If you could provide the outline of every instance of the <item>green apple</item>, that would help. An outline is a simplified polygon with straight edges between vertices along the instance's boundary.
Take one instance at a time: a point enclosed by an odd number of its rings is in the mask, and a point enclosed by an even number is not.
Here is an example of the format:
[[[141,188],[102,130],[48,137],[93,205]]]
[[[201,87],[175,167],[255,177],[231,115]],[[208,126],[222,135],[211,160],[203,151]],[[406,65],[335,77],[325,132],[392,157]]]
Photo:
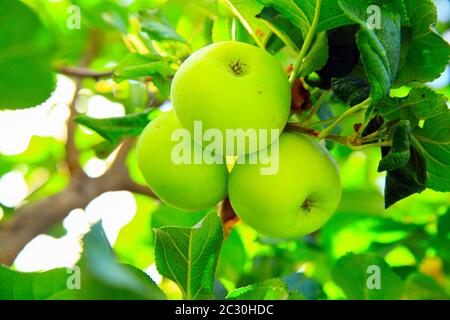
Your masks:
[[[327,150],[311,138],[303,135],[285,132],[280,137],[277,151],[275,142],[270,148],[272,153],[277,152],[278,156],[278,170],[271,175],[262,174],[264,165],[259,161],[255,164],[250,164],[248,160],[241,164],[237,163],[230,174],[228,189],[229,196],[232,206],[239,217],[250,226],[262,234],[277,238],[297,238],[311,233],[321,228],[336,210],[340,202],[342,191],[338,169],[333,158]],[[273,153],[272,158],[276,160]]]
[[[168,204],[183,210],[190,211],[203,210],[214,206],[226,196],[228,173],[226,164],[207,164],[203,161],[197,164],[193,161],[182,163],[174,158],[176,149],[180,142],[174,138],[173,134],[179,129],[185,131],[181,126],[173,110],[159,116],[146,127],[138,140],[137,149],[137,160],[139,168],[151,189],[161,200]],[[188,150],[192,155],[192,159],[197,156],[201,156],[202,148],[192,140]]]
[[[198,51],[188,58],[181,66],[173,79],[171,92],[173,106],[182,126],[189,130],[197,142],[201,142],[194,133],[194,121],[201,121],[203,131],[210,129],[219,130],[223,138],[223,146],[221,154],[234,155],[253,152],[265,147],[278,138],[285,126],[290,113],[291,91],[287,76],[280,64],[275,58],[264,50],[241,42],[230,41],[212,44]],[[239,148],[237,138],[225,135],[228,128],[230,133],[240,129],[246,131],[250,129],[254,130],[265,129],[268,137],[257,135],[258,142],[251,146],[247,145]],[[227,149],[227,143],[234,146]]]

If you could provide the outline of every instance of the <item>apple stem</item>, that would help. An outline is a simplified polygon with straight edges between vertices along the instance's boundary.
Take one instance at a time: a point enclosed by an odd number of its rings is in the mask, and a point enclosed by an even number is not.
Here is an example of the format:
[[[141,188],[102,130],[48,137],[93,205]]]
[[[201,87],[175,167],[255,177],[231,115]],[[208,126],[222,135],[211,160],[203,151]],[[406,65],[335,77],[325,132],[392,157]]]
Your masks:
[[[315,35],[319,20],[321,8],[322,0],[317,0],[315,10],[314,17],[310,28],[306,37],[299,55],[294,66],[294,69],[290,76],[289,80],[292,85],[297,77],[304,59],[309,51],[312,45]]]

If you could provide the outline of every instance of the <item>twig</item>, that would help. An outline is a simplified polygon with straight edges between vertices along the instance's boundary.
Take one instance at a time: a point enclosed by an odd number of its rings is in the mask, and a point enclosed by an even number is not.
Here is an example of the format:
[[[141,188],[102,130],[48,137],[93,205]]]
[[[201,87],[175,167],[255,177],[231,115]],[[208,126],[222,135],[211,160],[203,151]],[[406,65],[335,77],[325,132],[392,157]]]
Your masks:
[[[391,146],[391,142],[387,141],[382,141],[375,143],[370,143],[364,144],[363,140],[353,139],[351,137],[341,136],[330,134],[328,134],[324,139],[332,141],[338,143],[356,151],[372,147],[387,146]],[[310,128],[306,128],[294,123],[288,123],[287,127],[287,131],[288,130],[305,134],[318,138],[322,134],[318,131]]]
[[[102,72],[96,71],[81,67],[76,67],[60,66],[62,67],[57,68],[57,72],[68,76],[80,78],[92,78],[96,80],[97,80],[101,78],[111,77],[113,75],[113,71],[106,71]]]
[[[11,265],[27,243],[40,234],[47,232],[54,225],[62,221],[68,214],[72,210],[76,208],[84,208],[95,198],[108,191],[116,191],[127,190],[131,192],[142,194],[153,197],[156,197],[150,190],[144,186],[139,185],[132,181],[127,170],[122,167],[115,167],[115,169],[107,171],[104,175],[96,179],[92,179],[86,176],[77,176],[72,179],[68,187],[63,191],[55,195],[35,203],[28,204],[16,211],[13,217],[0,226],[0,264]]]
[[[321,94],[321,95],[306,118],[304,120],[302,123],[302,125],[307,126],[313,118],[317,113],[325,101],[328,97],[330,92],[326,91]]]
[[[370,104],[370,98],[361,103],[349,109],[342,114],[329,126],[323,130],[319,136],[319,140],[327,137],[337,125],[338,125],[344,120],[350,116],[360,111],[368,108]]]
[[[76,112],[75,108],[80,87],[81,83],[80,81],[76,81],[75,86],[75,91],[71,102],[69,106],[69,117],[67,121],[67,139],[65,147],[66,153],[66,162],[71,176],[84,175],[83,171],[79,162],[78,156],[79,154],[77,148],[75,144],[75,123],[72,118],[75,116]]]
[[[304,59],[308,53],[315,35],[320,16],[321,6],[322,0],[317,0],[316,3],[315,12],[312,24],[310,28],[306,37],[299,55],[294,66],[294,69],[290,76],[289,80],[291,84],[293,84],[298,75],[300,69]]]

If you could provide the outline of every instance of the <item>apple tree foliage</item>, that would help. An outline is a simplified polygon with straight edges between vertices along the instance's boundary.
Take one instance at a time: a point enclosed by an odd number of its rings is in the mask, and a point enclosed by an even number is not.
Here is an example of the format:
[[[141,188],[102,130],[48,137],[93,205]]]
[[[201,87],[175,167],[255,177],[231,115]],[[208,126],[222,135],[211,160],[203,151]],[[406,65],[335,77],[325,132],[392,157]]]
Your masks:
[[[83,238],[83,252],[75,269],[56,269],[39,273],[22,273],[0,265],[0,299],[163,299],[177,297],[189,299],[318,299],[330,298],[371,299],[448,299],[450,292],[450,211],[446,210],[450,188],[450,115],[447,102],[450,86],[437,92],[426,85],[444,73],[450,57],[450,45],[437,33],[449,27],[437,23],[437,10],[432,0],[311,0],[129,1],[126,6],[120,1],[65,0],[61,2],[0,0],[0,109],[11,110],[31,108],[46,101],[56,89],[57,73],[64,73],[63,66],[79,66],[87,54],[91,56],[86,68],[105,73],[83,79],[80,86],[125,106],[126,116],[103,119],[92,118],[81,111],[72,121],[96,133],[96,141],[78,145],[101,158],[107,157],[125,138],[138,136],[146,125],[160,114],[158,107],[170,98],[170,83],[180,63],[193,52],[212,42],[235,40],[259,46],[276,56],[291,75],[291,81],[298,75],[309,92],[302,97],[314,107],[293,111],[293,128],[325,140],[340,164],[351,161],[351,169],[342,169],[346,189],[341,207],[319,233],[289,242],[260,236],[244,225],[237,225],[224,240],[222,224],[215,208],[207,211],[188,214],[136,195],[139,210],[134,219],[123,228],[115,244],[111,247],[100,224],[96,224]],[[26,163],[32,170],[47,168],[53,178],[26,200],[31,201],[56,193],[66,181],[58,175],[57,164],[62,160],[63,146],[50,138],[34,137],[28,150],[22,154],[9,157],[0,155],[0,176],[12,170],[17,163]],[[370,291],[367,283],[368,267],[376,265],[382,276],[380,290]],[[385,171],[384,199],[366,181],[378,174]],[[71,5],[80,8],[80,28],[68,28]],[[154,262],[163,279],[158,286],[143,270]],[[366,167],[361,167],[355,159],[363,149],[369,159]],[[4,221],[14,216],[14,210],[1,204]],[[130,175],[139,176],[134,168]]]

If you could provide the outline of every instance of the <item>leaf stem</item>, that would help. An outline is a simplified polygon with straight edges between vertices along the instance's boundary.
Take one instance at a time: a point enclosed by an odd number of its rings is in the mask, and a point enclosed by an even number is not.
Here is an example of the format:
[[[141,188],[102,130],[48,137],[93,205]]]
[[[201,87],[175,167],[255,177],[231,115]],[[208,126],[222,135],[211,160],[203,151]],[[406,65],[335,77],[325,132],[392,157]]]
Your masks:
[[[372,147],[392,146],[391,142],[386,140],[374,143],[370,143],[364,144],[361,140],[361,144],[356,144],[351,137],[341,136],[329,134],[325,139],[338,143],[356,151],[361,150]],[[316,137],[320,135],[319,131],[312,129],[303,127],[297,124],[288,123],[287,128],[288,130],[305,134]]]
[[[327,137],[337,125],[338,125],[344,120],[350,116],[362,110],[367,109],[370,105],[371,100],[369,98],[359,104],[354,106],[346,111],[342,114],[329,126],[323,130],[319,136],[319,140]]]
[[[306,118],[304,120],[302,123],[302,125],[307,126],[313,118],[317,113],[325,101],[328,97],[330,92],[326,91],[321,94],[321,95]]]
[[[101,78],[110,77],[113,75],[113,71],[96,71],[89,69],[81,67],[76,67],[60,66],[55,70],[59,73],[69,76],[71,76],[79,78],[92,78],[97,80],[97,79]]]
[[[313,41],[315,35],[319,20],[321,8],[322,0],[317,0],[316,3],[315,13],[311,27],[308,32],[299,55],[295,64],[294,69],[290,76],[289,80],[291,84],[293,84],[298,75],[299,72],[304,59],[309,51]]]
[[[258,46],[263,49],[265,49],[265,47],[261,40],[258,37],[250,25],[244,17],[239,11],[233,4],[230,0],[224,0],[225,4],[229,7],[230,11],[238,18],[244,27],[253,39]]]
[[[337,117],[339,116],[333,116],[335,117],[331,117],[320,121],[314,122],[308,125],[308,127],[315,127],[321,125],[323,125],[334,121],[339,118]]]

